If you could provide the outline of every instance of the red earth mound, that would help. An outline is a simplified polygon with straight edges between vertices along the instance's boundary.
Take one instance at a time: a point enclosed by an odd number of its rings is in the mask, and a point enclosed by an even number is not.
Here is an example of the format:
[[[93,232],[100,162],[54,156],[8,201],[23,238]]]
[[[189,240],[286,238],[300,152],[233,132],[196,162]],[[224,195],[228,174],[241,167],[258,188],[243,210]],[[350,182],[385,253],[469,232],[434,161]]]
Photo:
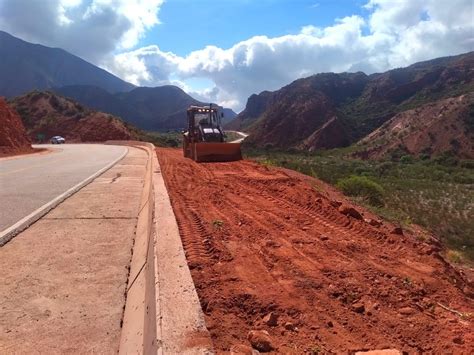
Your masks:
[[[434,238],[424,233],[403,231],[350,203],[324,183],[288,170],[266,167],[250,161],[199,164],[182,157],[181,151],[159,148],[157,153],[178,223],[187,258],[216,351],[221,354],[233,348],[249,350],[250,345],[278,353],[345,353],[360,350],[395,348],[410,353],[473,353],[474,335],[472,324],[474,309],[472,281],[449,265],[439,255],[440,247]]]
[[[11,103],[22,117],[29,136],[33,141],[44,142],[49,140],[52,136],[59,135],[65,137],[68,142],[100,142],[110,140],[137,140],[139,134],[137,129],[129,125],[123,121],[109,114],[93,110],[83,106],[73,100],[55,94],[50,92],[32,92],[30,93],[13,99]]]
[[[32,151],[31,145],[20,117],[18,115],[13,109],[9,107],[4,99],[0,97],[0,156],[7,155],[25,153]]]

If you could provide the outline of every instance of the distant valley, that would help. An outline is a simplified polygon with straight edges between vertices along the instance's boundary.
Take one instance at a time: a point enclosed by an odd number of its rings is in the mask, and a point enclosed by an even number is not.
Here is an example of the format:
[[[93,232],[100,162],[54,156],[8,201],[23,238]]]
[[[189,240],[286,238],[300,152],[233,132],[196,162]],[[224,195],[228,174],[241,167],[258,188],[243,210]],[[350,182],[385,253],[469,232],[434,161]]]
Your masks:
[[[323,73],[299,79],[276,91],[251,95],[244,110],[238,116],[231,109],[223,108],[225,128],[232,130],[243,130],[250,134],[244,145],[251,147],[270,149],[312,151],[352,146],[357,157],[382,159],[403,154],[421,155],[437,155],[447,153],[466,158],[474,157],[471,96],[446,102],[463,103],[459,111],[449,109],[460,104],[445,104],[445,100],[474,92],[474,52],[462,55],[435,59],[380,73],[368,75],[361,73]],[[186,126],[186,111],[189,106],[207,104],[197,100],[176,86],[168,85],[157,87],[136,87],[97,67],[65,51],[26,42],[0,31],[0,94],[10,99],[23,117],[26,109],[29,115],[25,123],[30,132],[34,128],[28,120],[39,113],[30,111],[36,107],[31,99],[39,94],[28,94],[35,90],[48,90],[56,94],[47,93],[61,102],[68,102],[68,97],[88,110],[109,114],[142,130],[160,132],[179,131]],[[403,138],[393,130],[399,121],[404,121]],[[442,130],[433,127],[456,127]],[[22,98],[13,98],[22,94]]]

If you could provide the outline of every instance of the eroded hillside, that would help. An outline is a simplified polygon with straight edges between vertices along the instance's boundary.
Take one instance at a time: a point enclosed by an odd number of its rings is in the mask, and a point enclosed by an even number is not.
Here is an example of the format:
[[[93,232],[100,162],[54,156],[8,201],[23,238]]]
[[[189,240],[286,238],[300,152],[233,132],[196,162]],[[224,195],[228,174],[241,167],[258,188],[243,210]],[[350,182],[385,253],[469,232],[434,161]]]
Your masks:
[[[358,143],[358,147],[363,148],[356,155],[366,158],[380,158],[406,154],[431,156],[451,152],[462,158],[469,159],[474,159],[474,92],[456,97],[429,103],[415,109],[405,111],[398,114]]]
[[[109,114],[92,110],[85,107],[74,101],[49,92],[33,92],[26,95],[16,98],[11,101],[11,105],[16,109],[21,116],[29,136],[32,141],[44,141],[55,135],[61,135],[71,142],[97,142],[109,140],[129,140],[138,138],[138,132],[135,128],[119,119]]]
[[[9,107],[4,99],[0,97],[0,155],[7,155],[27,152],[32,151],[31,144],[19,115],[10,107]]]
[[[398,113],[420,107],[425,104],[468,93],[474,91],[474,51],[460,56],[442,58],[414,64],[408,67],[368,76],[363,73],[325,73],[298,80],[274,92],[265,92],[250,97],[245,110],[232,122],[227,126],[252,133],[246,143],[256,147],[298,148],[309,150],[347,146],[358,141],[379,127]]]

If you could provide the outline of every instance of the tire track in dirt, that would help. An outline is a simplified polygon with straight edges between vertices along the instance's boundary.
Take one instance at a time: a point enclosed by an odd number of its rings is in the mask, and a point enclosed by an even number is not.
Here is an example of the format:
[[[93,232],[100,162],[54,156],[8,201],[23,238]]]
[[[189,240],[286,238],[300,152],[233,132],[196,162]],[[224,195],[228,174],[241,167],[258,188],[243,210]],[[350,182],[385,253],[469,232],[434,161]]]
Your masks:
[[[181,150],[156,149],[176,216],[186,254],[216,350],[224,353],[237,344],[248,345],[247,332],[253,329],[268,330],[279,353],[310,353],[315,349],[330,353],[391,347],[410,352],[445,353],[471,353],[473,337],[471,320],[458,317],[435,305],[439,302],[465,313],[474,312],[473,300],[465,296],[473,290],[457,272],[446,264],[432,251],[433,246],[419,240],[420,236],[407,233],[403,236],[389,234],[394,227],[386,222],[379,228],[339,213],[336,207],[339,201],[352,205],[319,181],[283,169],[269,168],[248,161],[198,164],[182,157]],[[261,320],[270,311],[279,315],[278,327],[270,327]],[[367,218],[376,217],[354,205]],[[288,321],[298,330],[288,330],[284,326]]]

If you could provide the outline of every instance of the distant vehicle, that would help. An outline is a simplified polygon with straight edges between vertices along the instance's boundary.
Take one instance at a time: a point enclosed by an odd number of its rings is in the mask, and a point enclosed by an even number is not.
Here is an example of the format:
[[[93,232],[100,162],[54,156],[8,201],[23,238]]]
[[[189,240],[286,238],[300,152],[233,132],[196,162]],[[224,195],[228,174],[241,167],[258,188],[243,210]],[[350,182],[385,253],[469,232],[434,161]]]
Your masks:
[[[50,141],[51,141],[51,144],[64,144],[65,142],[65,138],[64,138],[60,136],[56,136],[52,137]]]
[[[225,142],[225,135],[221,125],[221,120],[223,113],[219,112],[219,108],[213,108],[211,103],[209,106],[190,106],[187,111],[188,125],[188,130],[183,133],[183,150],[184,156],[192,159],[197,162],[211,162],[209,161],[220,162],[233,161],[242,159],[240,143],[229,143]]]

